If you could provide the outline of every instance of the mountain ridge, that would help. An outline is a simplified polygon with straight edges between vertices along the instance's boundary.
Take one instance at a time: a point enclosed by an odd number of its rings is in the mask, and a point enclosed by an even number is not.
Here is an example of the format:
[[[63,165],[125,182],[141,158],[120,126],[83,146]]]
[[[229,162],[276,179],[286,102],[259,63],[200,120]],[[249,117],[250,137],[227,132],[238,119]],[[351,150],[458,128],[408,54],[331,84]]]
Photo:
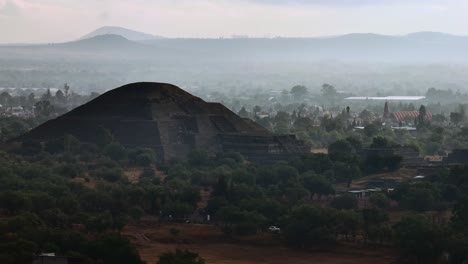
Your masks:
[[[71,57],[76,56],[82,57],[83,52],[94,58],[98,56],[105,56],[109,58],[117,58],[175,62],[181,62],[189,58],[193,61],[202,62],[217,60],[222,61],[270,61],[299,60],[303,61],[312,60],[330,60],[393,61],[468,61],[468,37],[435,32],[418,32],[403,36],[389,36],[370,33],[356,33],[327,38],[265,38],[225,39],[197,39],[165,38],[140,41],[130,40],[118,34],[111,34],[99,35],[89,38],[64,43],[41,45],[17,46],[0,46],[0,57],[41,57],[48,56],[54,57],[58,54]]]
[[[414,39],[412,38],[423,39],[425,38],[430,39],[439,38],[450,39],[448,38],[457,39],[468,39],[468,35],[458,35],[449,33],[434,31],[417,31],[401,35],[390,35],[370,32],[366,33],[351,33],[329,36],[305,37],[276,37],[282,39],[325,39],[348,38],[405,38]],[[162,39],[220,39],[218,38],[186,38],[182,37],[178,38],[168,38],[161,36],[117,26],[103,26],[77,39],[77,40],[81,40],[103,35],[120,35],[129,40],[134,41],[146,41]],[[244,39],[277,39],[275,38],[252,37],[248,37]],[[229,37],[224,39],[230,39]]]
[[[159,39],[164,38],[161,36],[153,35],[151,34],[126,28],[122,27],[114,26],[103,26],[79,38],[78,39],[78,40],[82,40],[87,39],[98,36],[107,35],[120,35],[129,40],[136,41],[142,41],[146,40]]]

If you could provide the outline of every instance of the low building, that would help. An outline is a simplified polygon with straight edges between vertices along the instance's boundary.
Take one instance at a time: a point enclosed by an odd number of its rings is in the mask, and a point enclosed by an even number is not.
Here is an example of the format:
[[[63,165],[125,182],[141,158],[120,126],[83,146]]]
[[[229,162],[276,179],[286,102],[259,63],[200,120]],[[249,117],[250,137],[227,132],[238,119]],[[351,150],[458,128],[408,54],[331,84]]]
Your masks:
[[[417,118],[419,117],[419,111],[398,111],[400,112],[395,112],[391,113],[391,119],[396,122],[413,121]],[[427,112],[426,115],[425,120],[430,121],[432,118],[432,114],[429,112]]]
[[[408,126],[394,127],[393,125],[391,128],[392,130],[407,131],[412,132],[413,130],[413,132],[417,130],[417,128]]]
[[[350,97],[344,99],[346,100],[355,101],[362,101],[364,100],[375,101],[418,101],[426,99],[426,97],[424,96],[358,96],[354,97]]]
[[[355,190],[351,190],[347,192],[352,195],[359,199],[369,197],[374,193],[382,192],[382,189],[378,188],[373,188],[375,189],[371,189]]]

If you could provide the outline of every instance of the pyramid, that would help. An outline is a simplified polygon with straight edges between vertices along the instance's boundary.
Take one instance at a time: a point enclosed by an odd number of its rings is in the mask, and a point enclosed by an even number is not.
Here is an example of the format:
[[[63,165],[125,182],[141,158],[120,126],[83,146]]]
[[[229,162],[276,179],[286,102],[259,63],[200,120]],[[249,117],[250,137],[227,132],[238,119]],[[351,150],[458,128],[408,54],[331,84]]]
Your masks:
[[[55,119],[48,121],[20,137],[17,141],[33,140],[44,141],[60,138],[68,134],[72,135],[84,142],[97,143],[99,132],[103,127],[110,131],[116,141],[125,146],[151,148],[156,151],[160,160],[165,161],[177,159],[184,159],[192,150],[202,150],[214,155],[223,152],[238,152],[253,160],[269,160],[304,154],[308,152],[310,148],[300,141],[295,139],[294,135],[276,136],[254,122],[240,117],[219,103],[210,103],[190,94],[174,85],[161,83],[133,83],[114,89],[83,105]]]

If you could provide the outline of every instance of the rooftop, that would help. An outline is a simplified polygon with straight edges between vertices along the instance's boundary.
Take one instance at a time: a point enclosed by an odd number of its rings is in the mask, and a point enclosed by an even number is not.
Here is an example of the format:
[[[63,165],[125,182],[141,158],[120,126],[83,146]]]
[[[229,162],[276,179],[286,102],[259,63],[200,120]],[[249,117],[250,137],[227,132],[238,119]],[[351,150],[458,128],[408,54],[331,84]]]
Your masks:
[[[387,96],[375,97],[369,96],[371,97],[362,96],[358,96],[356,97],[349,97],[345,99],[348,100],[376,100],[395,101],[415,101],[422,100],[426,98],[425,96]]]

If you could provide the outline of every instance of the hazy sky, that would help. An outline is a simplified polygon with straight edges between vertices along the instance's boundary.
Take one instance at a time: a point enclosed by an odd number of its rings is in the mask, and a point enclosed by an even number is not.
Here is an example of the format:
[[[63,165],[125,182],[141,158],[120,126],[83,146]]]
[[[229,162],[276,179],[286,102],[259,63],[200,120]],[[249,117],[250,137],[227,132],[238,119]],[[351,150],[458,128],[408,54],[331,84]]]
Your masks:
[[[468,36],[468,0],[0,0],[0,42],[61,42],[75,39],[99,27],[107,25],[120,26],[168,37],[213,37],[237,35],[264,36],[314,36],[333,35],[357,32],[369,32],[387,34],[403,34],[419,31],[438,31]]]

